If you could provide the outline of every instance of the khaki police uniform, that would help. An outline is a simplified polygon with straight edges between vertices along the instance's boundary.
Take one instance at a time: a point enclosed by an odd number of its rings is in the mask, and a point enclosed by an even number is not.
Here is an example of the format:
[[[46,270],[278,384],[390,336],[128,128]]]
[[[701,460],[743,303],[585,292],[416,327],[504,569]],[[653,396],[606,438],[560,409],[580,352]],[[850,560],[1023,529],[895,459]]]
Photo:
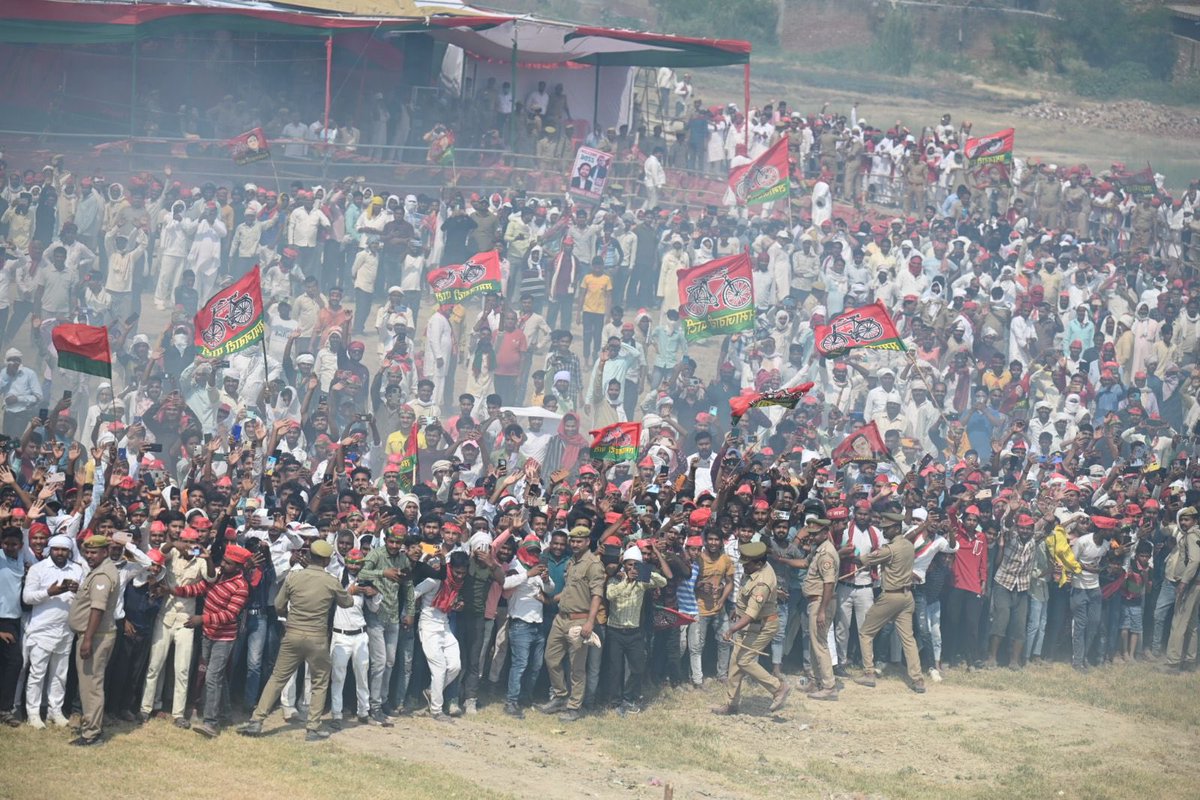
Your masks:
[[[1166,666],[1181,668],[1190,662],[1194,666],[1197,662],[1197,640],[1195,630],[1200,613],[1200,527],[1193,526],[1178,545],[1179,557],[1175,563],[1174,578],[1178,579],[1176,600],[1166,654]]]
[[[71,630],[81,637],[86,633],[92,610],[100,610],[102,614],[99,625],[93,634],[91,654],[88,659],[83,659],[78,649],[74,655],[82,708],[80,736],[87,741],[101,736],[105,704],[104,683],[106,669],[114,648],[116,628],[114,614],[120,590],[120,578],[114,562],[106,557],[99,567],[91,570],[81,583],[71,607],[68,619]]]
[[[286,617],[286,629],[271,676],[250,719],[261,723],[278,700],[285,684],[302,663],[306,664],[311,676],[312,694],[307,727],[311,732],[319,729],[328,694],[331,666],[329,642],[329,627],[330,613],[335,603],[338,607],[347,608],[353,606],[353,598],[333,575],[320,566],[313,564],[302,570],[289,572],[276,598],[276,611],[281,620]]]
[[[573,638],[568,635],[571,628],[584,625],[589,615],[592,598],[604,596],[606,575],[599,556],[589,551],[577,559],[573,557],[569,559],[565,574],[564,587],[559,597],[559,610],[553,621],[546,640],[545,659],[551,686],[551,701],[567,698],[567,710],[577,710],[582,707],[586,685],[588,655],[586,642],[581,637]],[[563,666],[564,657],[569,659],[571,678],[569,698]]]
[[[839,573],[840,559],[837,549],[827,535],[812,556],[802,590],[809,601],[809,633],[814,675],[819,689],[834,689],[835,685],[832,660],[828,644],[828,631],[836,613],[836,601],[831,601],[831,608],[827,610],[825,625],[818,627],[817,614],[823,598],[824,586],[828,584],[836,585]]]
[[[874,672],[873,638],[890,622],[894,622],[901,642],[910,680],[915,684],[923,683],[919,654],[913,632],[914,601],[911,588],[915,549],[913,543],[902,536],[898,536],[876,550],[863,556],[861,560],[864,567],[881,567],[882,593],[869,610],[859,632],[864,671],[869,675]]]
[[[759,654],[752,651],[766,652],[779,629],[777,577],[772,567],[765,562],[759,571],[744,577],[736,603],[738,619],[746,615],[754,621],[740,631],[740,639],[736,639],[727,680],[727,690],[730,708],[737,704],[743,679],[748,677],[773,694],[781,688],[782,682],[759,663]]]

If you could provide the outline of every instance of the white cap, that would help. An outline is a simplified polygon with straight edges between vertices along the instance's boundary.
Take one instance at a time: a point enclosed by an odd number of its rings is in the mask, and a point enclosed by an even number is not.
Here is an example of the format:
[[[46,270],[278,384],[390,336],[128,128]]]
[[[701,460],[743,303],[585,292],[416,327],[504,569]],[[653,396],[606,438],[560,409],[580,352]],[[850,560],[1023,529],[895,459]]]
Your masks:
[[[622,557],[622,561],[631,561],[642,562],[643,560],[642,554],[639,548],[635,546],[630,546],[624,553]]]

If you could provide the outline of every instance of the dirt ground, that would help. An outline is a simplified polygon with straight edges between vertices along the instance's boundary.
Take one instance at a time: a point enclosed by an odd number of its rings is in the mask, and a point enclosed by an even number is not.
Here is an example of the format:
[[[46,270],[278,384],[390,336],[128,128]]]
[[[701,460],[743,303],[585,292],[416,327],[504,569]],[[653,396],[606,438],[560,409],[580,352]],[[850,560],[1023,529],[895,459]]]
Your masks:
[[[717,683],[701,691],[667,691],[637,717],[593,716],[569,725],[531,710],[523,722],[502,715],[499,702],[486,703],[478,715],[443,724],[420,716],[401,719],[393,730],[352,726],[319,745],[304,744],[303,729],[270,717],[264,738],[250,741],[228,731],[212,742],[158,721],[141,728],[113,725],[109,742],[80,759],[62,731],[3,730],[8,767],[0,775],[0,798],[59,797],[87,784],[97,796],[149,797],[167,790],[175,798],[234,796],[250,788],[258,799],[401,796],[406,798],[501,797],[662,798],[669,783],[676,798],[853,797],[890,798],[991,797],[1124,798],[1152,787],[1165,798],[1193,794],[1200,770],[1183,755],[1200,747],[1200,703],[1196,676],[1164,677],[1145,665],[1109,667],[1081,677],[1062,664],[1017,672],[952,673],[919,697],[890,672],[873,691],[850,683],[837,703],[808,702],[798,689],[782,712],[769,716],[767,695],[749,689],[740,717],[715,717],[708,712],[723,696]]]

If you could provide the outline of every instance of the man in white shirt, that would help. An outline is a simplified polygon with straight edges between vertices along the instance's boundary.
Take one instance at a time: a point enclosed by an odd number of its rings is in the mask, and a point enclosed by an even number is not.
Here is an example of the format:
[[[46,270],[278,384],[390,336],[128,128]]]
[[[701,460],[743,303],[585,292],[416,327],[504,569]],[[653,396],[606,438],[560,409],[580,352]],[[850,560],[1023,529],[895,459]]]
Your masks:
[[[666,177],[662,162],[666,152],[660,147],[656,147],[650,156],[645,159],[643,166],[643,179],[646,195],[643,208],[650,209],[657,207],[659,191],[666,185]]]
[[[874,601],[871,569],[862,568],[850,577],[841,576],[836,587],[837,610],[835,635],[838,665],[845,663],[852,617],[857,619],[857,624],[861,628]],[[855,508],[853,517],[847,527],[839,544],[839,552],[845,564],[847,559],[865,555],[877,549],[883,540],[878,529],[871,525],[872,515],[870,507],[864,503]],[[844,667],[839,666],[835,672],[845,673]]]
[[[81,565],[71,560],[72,542],[68,536],[60,535],[51,538],[47,546],[50,556],[32,566],[26,576],[23,600],[32,610],[25,634],[25,647],[29,670],[26,685],[26,710],[29,723],[34,728],[45,728],[40,711],[46,680],[49,675],[48,697],[48,719],[57,726],[66,727],[68,722],[62,711],[73,634],[68,625],[69,611],[84,575]]]
[[[362,724],[369,723],[369,640],[363,607],[376,611],[382,602],[382,596],[376,587],[356,581],[367,555],[360,549],[353,549],[346,554],[344,566],[338,567],[334,573],[344,588],[356,583],[358,590],[350,595],[354,603],[348,608],[335,607],[332,629],[331,650],[332,679],[330,691],[332,728],[337,731],[342,728],[343,692],[348,664],[353,664],[358,721]]]
[[[1072,613],[1072,667],[1081,672],[1088,672],[1088,653],[1101,626],[1101,596],[1099,576],[1104,558],[1110,551],[1110,540],[1116,532],[1118,520],[1105,516],[1091,516],[1091,533],[1080,536],[1072,545],[1072,550],[1082,569],[1071,576],[1070,604]]]
[[[467,575],[470,558],[465,552],[457,551],[449,554],[447,567],[448,581],[426,578],[414,588],[414,595],[421,604],[418,626],[420,640],[431,674],[429,714],[431,719],[444,722],[448,717],[443,713],[444,689],[456,680],[462,669],[461,653],[458,642],[450,628],[448,615],[461,600],[457,595]]]
[[[320,260],[319,235],[321,228],[331,228],[331,222],[321,209],[315,208],[315,198],[312,192],[305,191],[300,194],[301,205],[291,212],[288,219],[287,242],[298,251],[298,264],[306,276],[314,276]]]
[[[435,314],[431,315],[426,327],[425,359],[424,361],[426,374],[434,384],[434,397],[441,397],[436,393],[441,389],[446,388],[446,379],[452,356],[452,334],[449,318],[453,305],[447,303],[440,306]]]
[[[524,718],[519,703],[522,687],[530,687],[539,670],[544,655],[545,637],[542,629],[543,617],[543,602],[546,596],[553,594],[555,587],[545,564],[539,563],[542,546],[536,534],[531,533],[520,543],[515,556],[506,567],[506,577],[502,588],[508,594],[508,642],[510,667],[504,711],[511,716]]]

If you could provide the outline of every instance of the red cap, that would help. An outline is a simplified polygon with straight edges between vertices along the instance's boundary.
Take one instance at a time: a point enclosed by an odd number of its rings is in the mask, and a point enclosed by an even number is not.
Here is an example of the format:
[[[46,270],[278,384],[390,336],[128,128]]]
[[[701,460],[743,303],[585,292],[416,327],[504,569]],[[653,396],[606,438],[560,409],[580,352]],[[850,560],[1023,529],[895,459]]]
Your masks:
[[[703,547],[703,538],[697,535],[686,537],[684,544],[688,547]]]
[[[1097,528],[1103,530],[1112,530],[1117,527],[1118,521],[1114,518],[1106,516],[1094,515],[1090,517],[1092,524]]]
[[[235,544],[231,544],[226,546],[223,559],[228,560],[240,565],[244,565],[252,558],[252,552],[246,548]]]
[[[707,524],[711,518],[712,514],[711,509],[707,508],[698,508],[690,513],[688,520],[689,524],[697,527],[702,526]]]
[[[845,506],[840,506],[827,510],[826,514],[826,518],[832,521],[843,520],[847,519],[849,515],[849,511]]]
[[[154,563],[161,566],[165,564],[166,557],[162,551],[156,548],[152,548],[146,554],[148,559]]]
[[[1027,514],[1019,514],[1016,521],[1018,526],[1026,527],[1033,526],[1035,521],[1033,517]]]

